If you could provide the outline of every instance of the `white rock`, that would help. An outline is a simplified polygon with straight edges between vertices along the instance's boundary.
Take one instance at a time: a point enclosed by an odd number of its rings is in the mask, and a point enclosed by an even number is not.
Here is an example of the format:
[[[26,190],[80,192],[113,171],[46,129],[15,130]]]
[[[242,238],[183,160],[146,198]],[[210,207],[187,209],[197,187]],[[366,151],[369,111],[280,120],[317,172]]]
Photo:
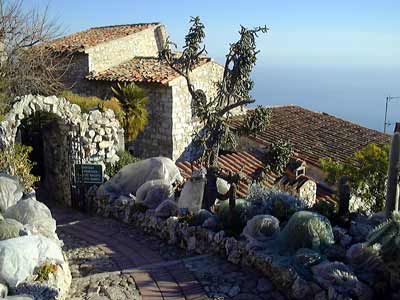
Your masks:
[[[8,208],[16,204],[22,197],[23,193],[23,189],[19,183],[17,178],[8,175],[3,173],[0,173],[0,212],[3,212]]]
[[[50,262],[60,264],[65,263],[61,249],[58,244],[42,236],[24,236],[3,241],[0,241],[0,277],[5,280],[10,287],[15,287],[20,283],[24,281],[28,276],[32,275],[35,268],[40,266],[46,262]]]

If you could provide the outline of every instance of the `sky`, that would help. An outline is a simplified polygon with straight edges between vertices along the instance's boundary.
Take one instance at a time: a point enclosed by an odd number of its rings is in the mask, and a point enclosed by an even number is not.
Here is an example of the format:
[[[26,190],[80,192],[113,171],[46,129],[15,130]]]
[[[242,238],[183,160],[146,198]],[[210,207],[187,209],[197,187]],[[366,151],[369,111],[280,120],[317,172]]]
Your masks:
[[[263,0],[230,1],[222,0],[185,1],[171,0],[112,0],[25,0],[25,4],[29,7],[49,5],[51,15],[64,26],[66,34],[97,26],[147,22],[160,22],[165,25],[171,40],[182,46],[188,27],[189,16],[199,16],[206,27],[206,37],[205,42],[208,55],[223,64],[229,44],[237,40],[240,25],[250,27],[265,25],[270,29],[268,34],[260,35],[257,41],[257,47],[260,51],[253,75],[255,86],[252,92],[257,104],[268,105],[279,105],[292,104],[337,116],[376,130],[383,130],[385,100],[387,96],[400,96],[400,32],[400,0],[341,0],[331,1],[323,0],[281,1]],[[400,99],[390,101],[389,106],[388,121],[393,123],[400,120]],[[392,131],[394,126],[389,126],[387,131]]]

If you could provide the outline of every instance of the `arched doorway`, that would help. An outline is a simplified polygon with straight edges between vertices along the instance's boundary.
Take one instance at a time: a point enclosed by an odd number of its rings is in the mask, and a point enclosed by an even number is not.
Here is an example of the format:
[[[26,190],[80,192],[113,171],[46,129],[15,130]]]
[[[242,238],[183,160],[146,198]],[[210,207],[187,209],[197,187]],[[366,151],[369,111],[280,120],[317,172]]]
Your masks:
[[[49,203],[53,201],[64,204],[71,205],[71,190],[70,192],[71,183],[69,153],[70,146],[69,143],[69,128],[60,117],[52,113],[46,112],[38,111],[33,113],[28,117],[22,120],[17,130],[16,138],[16,142],[25,145],[32,147],[30,158],[35,164],[32,170],[33,175],[40,177],[40,181],[37,187],[39,197],[44,201]]]

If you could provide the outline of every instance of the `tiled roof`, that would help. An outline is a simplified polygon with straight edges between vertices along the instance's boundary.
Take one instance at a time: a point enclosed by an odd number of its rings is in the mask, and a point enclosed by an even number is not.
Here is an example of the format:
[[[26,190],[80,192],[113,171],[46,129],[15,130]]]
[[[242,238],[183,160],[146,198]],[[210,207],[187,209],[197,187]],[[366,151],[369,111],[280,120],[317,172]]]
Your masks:
[[[180,75],[164,62],[157,58],[153,57],[137,57],[117,66],[104,71],[89,75],[86,78],[90,80],[96,80],[117,82],[133,82],[156,83],[165,84],[174,79]],[[200,66],[210,61],[211,60],[208,58],[201,59],[196,67]]]
[[[82,52],[86,49],[109,41],[127,36],[138,32],[158,25],[160,23],[143,23],[139,24],[117,25],[113,26],[97,27],[56,39],[46,44],[46,48],[47,47],[55,51],[62,52]]]
[[[221,155],[218,160],[219,166],[223,173],[227,174],[230,172],[241,172],[245,175],[247,180],[242,180],[239,184],[237,192],[238,196],[244,198],[248,193],[250,180],[255,177],[258,170],[264,167],[263,163],[258,159],[249,153],[244,151],[242,152],[233,152],[235,153]],[[274,172],[268,172],[264,177],[262,184],[267,187],[270,188],[274,187],[278,182],[280,178]],[[192,167],[190,162],[184,161],[186,162],[176,162],[182,176],[186,179],[189,179],[192,174]],[[332,201],[331,198],[332,193],[327,189],[321,189],[322,187],[317,182],[317,201],[323,199],[328,201]],[[306,176],[302,176],[298,180],[289,183],[297,188],[301,187],[308,179],[312,179]],[[193,170],[199,169],[199,165],[197,163],[193,163]]]
[[[319,160],[326,157],[342,162],[355,153],[371,143],[384,144],[390,142],[390,135],[379,132],[324,113],[318,113],[296,106],[278,106],[276,107],[271,107],[272,113],[270,124],[265,131],[255,136],[248,136],[248,138],[257,143],[262,148],[273,142],[280,140],[289,141],[294,145],[294,149],[299,157],[309,163],[319,166],[320,164]],[[235,128],[239,127],[243,120],[243,115],[234,117],[231,124]]]

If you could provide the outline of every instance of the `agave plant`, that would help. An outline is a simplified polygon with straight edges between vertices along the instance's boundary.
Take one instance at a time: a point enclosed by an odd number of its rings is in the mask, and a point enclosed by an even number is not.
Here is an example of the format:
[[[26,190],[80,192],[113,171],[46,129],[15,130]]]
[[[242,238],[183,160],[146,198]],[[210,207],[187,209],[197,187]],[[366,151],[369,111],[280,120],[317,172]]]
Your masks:
[[[112,87],[112,90],[115,96],[121,104],[122,108],[124,112],[123,124],[127,141],[131,141],[136,138],[141,131],[143,131],[148,122],[149,115],[147,109],[148,99],[144,90],[139,87],[133,83],[127,84],[122,85],[118,83],[116,87]]]

